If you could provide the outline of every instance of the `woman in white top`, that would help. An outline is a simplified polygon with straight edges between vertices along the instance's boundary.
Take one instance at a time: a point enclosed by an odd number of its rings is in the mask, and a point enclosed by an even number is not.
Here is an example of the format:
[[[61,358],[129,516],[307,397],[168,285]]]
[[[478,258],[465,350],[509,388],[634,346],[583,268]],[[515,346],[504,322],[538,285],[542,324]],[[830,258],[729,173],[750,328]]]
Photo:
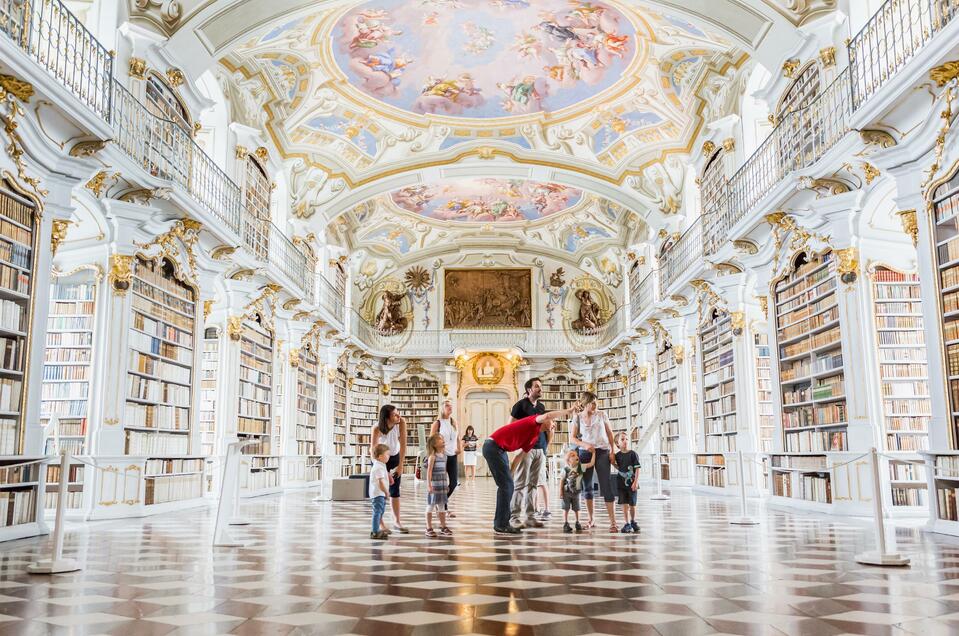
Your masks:
[[[458,484],[458,466],[457,457],[462,451],[462,443],[455,422],[452,417],[453,406],[451,400],[444,400],[441,407],[439,418],[431,425],[430,436],[439,433],[445,440],[446,466],[449,484],[447,496],[447,502]],[[456,517],[453,513],[449,512],[449,517]]]
[[[370,444],[370,455],[373,456],[373,450],[379,444],[386,444],[389,448],[389,459],[385,465],[393,478],[389,490],[391,505],[395,520],[394,530],[401,533],[408,533],[407,529],[401,524],[400,511],[400,484],[403,471],[403,459],[406,455],[407,439],[407,429],[405,420],[394,405],[388,404],[381,406],[377,425],[372,426]]]
[[[570,442],[578,448],[581,462],[584,466],[589,462],[593,451],[595,451],[595,466],[585,471],[583,478],[583,490],[588,513],[588,527],[594,527],[593,482],[594,471],[598,478],[600,491],[603,497],[610,520],[610,532],[619,532],[615,517],[614,490],[611,480],[611,466],[615,468],[615,461],[613,437],[606,414],[597,409],[596,395],[588,391],[581,394],[580,403],[586,407],[572,419],[570,434]]]

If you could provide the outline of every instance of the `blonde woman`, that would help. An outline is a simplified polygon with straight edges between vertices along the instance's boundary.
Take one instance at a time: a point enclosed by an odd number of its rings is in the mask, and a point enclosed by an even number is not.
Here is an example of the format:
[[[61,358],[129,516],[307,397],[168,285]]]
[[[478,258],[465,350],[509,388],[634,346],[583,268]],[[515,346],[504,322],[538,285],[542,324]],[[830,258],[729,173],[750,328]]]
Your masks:
[[[615,497],[611,479],[611,467],[615,467],[615,458],[612,452],[615,446],[608,418],[604,412],[598,410],[598,405],[595,393],[587,391],[582,393],[580,402],[585,408],[572,419],[570,435],[570,442],[578,448],[582,465],[586,465],[593,456],[595,465],[584,472],[584,493],[588,515],[587,527],[594,527],[593,482],[594,473],[598,478],[600,491],[605,503],[610,522],[609,531],[617,534],[619,530],[616,522],[614,501]]]
[[[462,443],[452,414],[453,408],[451,400],[443,400],[438,418],[432,425],[430,431],[430,437],[439,434],[445,440],[445,466],[448,477],[448,490],[446,499],[444,503],[448,511],[448,501],[458,484],[458,456],[462,451]],[[455,514],[450,510],[449,516],[455,519]]]

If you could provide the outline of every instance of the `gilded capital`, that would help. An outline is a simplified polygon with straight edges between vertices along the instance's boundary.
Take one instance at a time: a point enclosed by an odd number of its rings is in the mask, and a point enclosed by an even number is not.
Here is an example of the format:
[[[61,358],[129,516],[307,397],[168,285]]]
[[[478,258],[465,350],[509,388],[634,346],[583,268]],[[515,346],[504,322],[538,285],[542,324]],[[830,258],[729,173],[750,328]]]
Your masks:
[[[147,65],[146,60],[138,57],[130,57],[128,64],[128,75],[133,79],[144,80],[147,69]]]
[[[716,146],[714,142],[708,140],[703,143],[702,150],[704,156],[708,157],[712,155],[716,150]]]
[[[110,258],[110,271],[108,275],[108,280],[115,294],[119,296],[125,296],[131,285],[132,281],[132,267],[134,256],[130,255],[113,254]]]
[[[838,261],[837,268],[840,278],[844,283],[851,284],[855,282],[857,277],[859,264],[859,256],[857,247],[849,247],[835,250]]]
[[[289,352],[289,360],[290,366],[294,368],[298,368],[300,364],[300,348],[292,348]]]
[[[836,66],[836,49],[834,46],[831,46],[820,49],[819,56],[823,68],[830,68]]]
[[[730,312],[730,322],[734,335],[743,335],[745,324],[745,312],[741,311]]]
[[[244,316],[230,316],[227,320],[227,331],[231,340],[235,341],[239,341],[242,336]]]
[[[169,68],[166,72],[166,76],[168,81],[171,86],[175,88],[180,86],[184,84],[185,80],[184,76],[181,70],[176,68]]]
[[[72,224],[72,221],[63,219],[55,219],[52,221],[51,240],[51,256],[55,255],[59,246],[66,238],[69,226]]]
[[[919,234],[917,218],[917,213],[915,209],[897,211],[904,232],[909,235],[915,247],[918,243],[918,234]]]
[[[799,67],[801,63],[798,58],[793,58],[783,63],[782,68],[782,72],[783,76],[790,79],[794,77],[796,71]]]

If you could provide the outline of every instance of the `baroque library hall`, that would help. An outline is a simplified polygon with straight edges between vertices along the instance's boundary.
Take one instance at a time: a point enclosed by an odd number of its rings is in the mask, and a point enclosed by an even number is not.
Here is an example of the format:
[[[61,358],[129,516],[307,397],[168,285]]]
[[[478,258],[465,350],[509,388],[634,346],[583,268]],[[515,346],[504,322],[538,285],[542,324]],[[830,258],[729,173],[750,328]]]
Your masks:
[[[606,634],[946,635],[959,631],[959,0],[0,0],[0,635],[63,635]]]

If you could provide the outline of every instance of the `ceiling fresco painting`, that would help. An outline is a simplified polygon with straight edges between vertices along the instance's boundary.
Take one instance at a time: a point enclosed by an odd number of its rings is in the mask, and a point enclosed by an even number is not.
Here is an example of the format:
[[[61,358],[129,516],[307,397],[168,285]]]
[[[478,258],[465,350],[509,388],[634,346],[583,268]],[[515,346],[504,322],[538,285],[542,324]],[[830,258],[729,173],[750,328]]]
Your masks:
[[[402,209],[434,219],[443,220],[482,222],[503,222],[537,220],[566,210],[580,202],[583,197],[582,190],[558,184],[514,179],[482,178],[462,178],[405,187],[389,194],[392,202]]]
[[[556,0],[431,0],[413,3],[403,0],[385,0],[367,3],[345,14],[333,32],[334,59],[352,83],[370,96],[407,111],[456,117],[491,118],[558,110],[576,104],[612,86],[620,79],[634,57],[637,37],[629,20],[618,10],[604,3]]]

